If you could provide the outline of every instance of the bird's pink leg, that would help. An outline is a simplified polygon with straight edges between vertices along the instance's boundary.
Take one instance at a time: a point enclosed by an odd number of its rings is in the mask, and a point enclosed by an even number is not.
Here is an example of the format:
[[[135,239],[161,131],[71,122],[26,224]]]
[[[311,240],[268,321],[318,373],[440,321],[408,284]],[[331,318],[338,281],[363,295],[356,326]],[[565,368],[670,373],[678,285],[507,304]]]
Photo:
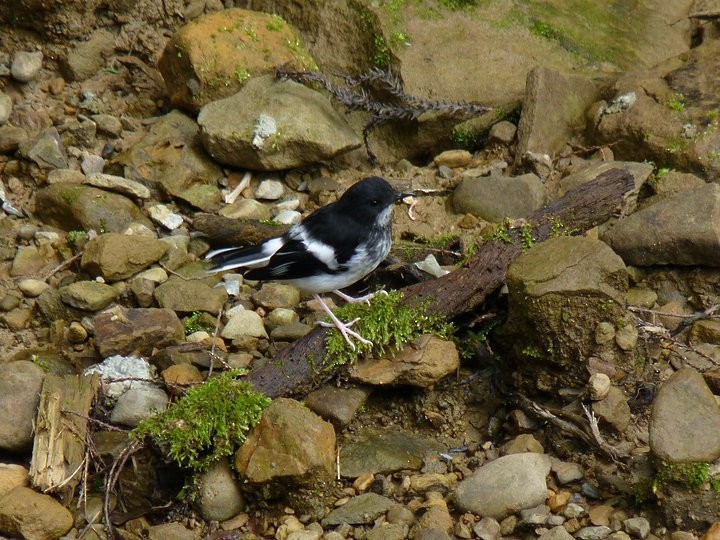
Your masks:
[[[372,345],[372,342],[364,338],[359,334],[351,329],[350,326],[359,320],[357,318],[347,323],[344,323],[338,319],[318,294],[314,294],[313,296],[320,304],[330,318],[332,322],[318,321],[318,324],[325,327],[335,327],[342,334],[346,341],[350,346],[352,350],[355,350],[355,344],[351,341],[350,336],[355,338],[362,343],[368,345]]]
[[[338,290],[335,290],[332,292],[347,302],[352,303],[365,303],[369,304],[371,299],[377,294],[383,294],[388,295],[387,291],[383,290],[374,293],[370,293],[366,295],[359,297],[353,297],[342,292]]]

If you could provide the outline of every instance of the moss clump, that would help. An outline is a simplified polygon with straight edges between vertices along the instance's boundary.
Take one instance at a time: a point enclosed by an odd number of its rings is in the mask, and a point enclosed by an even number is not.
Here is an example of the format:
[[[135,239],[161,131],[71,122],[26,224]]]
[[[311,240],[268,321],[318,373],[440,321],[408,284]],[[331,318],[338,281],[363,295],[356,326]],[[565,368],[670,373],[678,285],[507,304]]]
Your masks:
[[[710,466],[708,463],[699,462],[693,463],[679,463],[661,462],[658,466],[658,471],[655,480],[655,488],[660,489],[670,483],[674,483],[679,484],[690,490],[696,490],[706,482],[711,481]]]
[[[349,303],[335,310],[335,314],[340,320],[349,321],[358,318],[352,329],[374,343],[369,346],[355,340],[356,349],[352,350],[340,333],[334,329],[327,340],[327,355],[329,367],[352,363],[365,353],[379,355],[398,350],[405,344],[421,335],[434,334],[444,337],[451,337],[454,327],[440,317],[428,314],[424,306],[410,307],[402,304],[403,294],[397,290],[386,294],[377,294],[370,305],[362,303]]]
[[[206,470],[213,462],[231,454],[245,441],[248,431],[257,424],[263,411],[270,403],[270,398],[253,390],[248,383],[235,379],[239,375],[243,374],[241,370],[229,370],[192,389],[167,410],[144,420],[131,432],[131,436],[138,440],[149,438],[172,460],[195,473]]]
[[[215,323],[212,319],[212,317],[204,312],[196,311],[183,320],[185,333],[187,335],[200,331],[205,331],[211,333],[214,331]]]

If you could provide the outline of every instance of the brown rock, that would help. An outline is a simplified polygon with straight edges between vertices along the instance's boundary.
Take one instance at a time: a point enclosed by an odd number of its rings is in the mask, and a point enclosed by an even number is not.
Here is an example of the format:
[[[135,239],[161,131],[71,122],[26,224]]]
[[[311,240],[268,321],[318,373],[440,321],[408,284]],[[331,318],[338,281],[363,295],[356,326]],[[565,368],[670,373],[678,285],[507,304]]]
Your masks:
[[[182,323],[174,312],[166,309],[150,308],[139,308],[131,309],[119,308],[111,312],[101,313],[93,318],[93,324],[95,331],[95,344],[101,356],[106,357],[116,354],[126,355],[135,352],[145,355],[151,354],[154,349],[178,343],[184,339],[184,329]]]
[[[94,238],[87,243],[81,262],[81,267],[94,275],[99,275],[108,281],[118,281],[129,277],[141,271],[160,259],[169,249],[168,244],[150,237],[109,233]]]
[[[49,495],[41,494],[27,487],[19,486],[6,493],[0,500],[0,531],[32,540],[54,540],[69,531],[73,524],[72,514],[63,506]]]

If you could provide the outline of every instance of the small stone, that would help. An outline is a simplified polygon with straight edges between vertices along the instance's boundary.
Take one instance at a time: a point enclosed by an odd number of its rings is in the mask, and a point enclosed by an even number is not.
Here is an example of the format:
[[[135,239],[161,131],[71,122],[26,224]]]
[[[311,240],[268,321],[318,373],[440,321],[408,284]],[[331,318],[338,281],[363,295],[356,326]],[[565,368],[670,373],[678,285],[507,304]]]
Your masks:
[[[11,67],[11,74],[14,79],[20,82],[28,82],[34,80],[37,76],[42,66],[43,54],[40,52],[35,52],[17,51],[14,55]]]
[[[29,485],[29,470],[20,465],[9,463],[0,463],[0,498],[6,493],[18,486],[25,486]]]
[[[270,336],[274,341],[294,341],[306,335],[312,331],[313,327],[300,322],[296,322],[280,326],[271,331]]]
[[[542,454],[544,453],[544,447],[530,434],[520,434],[506,444],[502,448],[504,454],[514,454],[526,452],[532,452]]]
[[[259,291],[251,296],[254,303],[267,309],[286,308],[294,308],[300,303],[300,292],[296,287],[280,283],[264,283]]]
[[[517,127],[509,121],[500,121],[492,126],[488,134],[488,140],[492,143],[497,143],[505,145],[510,145],[514,141],[517,131]]]
[[[588,386],[590,397],[593,401],[598,401],[604,399],[609,393],[611,385],[611,381],[607,374],[601,373],[595,373],[589,378]]]
[[[626,324],[616,332],[615,341],[619,348],[625,351],[630,351],[634,349],[636,345],[639,336],[637,328],[631,324]]]
[[[15,537],[34,539],[42,539],[59,538],[68,532],[73,524],[73,516],[65,507],[49,495],[37,492],[27,487],[19,486],[6,493],[0,500],[0,525],[3,533]]]
[[[244,510],[245,502],[238,483],[227,461],[223,460],[214,464],[205,472],[200,475],[198,502],[200,513],[205,520],[223,521],[231,518]]]
[[[302,220],[302,214],[295,210],[282,210],[272,219],[275,221],[287,225],[294,225],[298,223]]]
[[[262,318],[256,312],[248,310],[244,310],[235,314],[226,324],[221,333],[221,336],[226,339],[236,339],[248,336],[262,338],[269,338],[263,325]]]
[[[596,325],[595,331],[595,342],[598,344],[602,344],[610,342],[611,340],[615,338],[615,329],[611,323],[607,322],[601,322]]]
[[[467,166],[470,162],[472,158],[472,154],[466,150],[448,150],[443,152],[434,158],[434,163],[438,166],[446,166],[451,168],[455,168]]]
[[[15,292],[9,292],[0,299],[0,311],[8,312],[16,308],[21,304],[22,298]]]
[[[183,217],[179,214],[173,212],[170,208],[163,204],[157,204],[147,208],[149,214],[152,220],[170,230],[175,230],[183,224]]]
[[[636,517],[625,520],[623,523],[626,532],[632,536],[645,540],[644,539],[650,534],[651,528],[649,521],[643,517]]]
[[[9,118],[12,111],[13,104],[12,99],[9,95],[4,92],[0,91],[0,125],[5,124]]]
[[[16,331],[23,330],[29,327],[33,313],[32,308],[16,308],[6,313],[0,317],[0,321],[4,323],[10,331]]]
[[[484,517],[472,527],[476,536],[482,540],[497,540],[500,536],[500,524],[494,518],[488,517]]]
[[[259,185],[255,192],[255,198],[263,200],[278,200],[284,195],[285,189],[283,183],[277,180],[263,180]]]
[[[642,307],[649,309],[653,308],[658,298],[658,296],[656,292],[646,287],[631,287],[626,294],[627,304]]]
[[[600,526],[610,526],[610,518],[614,511],[614,507],[607,505],[598,505],[593,507],[589,510],[588,514],[590,521],[593,525]]]
[[[102,173],[105,165],[105,160],[103,157],[87,152],[83,152],[83,157],[81,163],[81,170],[85,175],[98,174]]]
[[[563,511],[563,515],[568,518],[572,519],[573,518],[577,518],[584,515],[586,512],[584,508],[580,505],[576,503],[570,503],[566,505]]]
[[[601,400],[592,403],[592,410],[598,417],[605,421],[621,433],[625,431],[630,423],[631,419],[631,412],[625,396],[622,390],[615,386],[611,386],[606,397]]]
[[[131,388],[119,397],[116,404],[111,413],[111,421],[133,427],[137,426],[142,420],[166,409],[168,404],[168,396],[162,389],[152,386],[141,386]]]
[[[122,123],[115,116],[108,114],[96,114],[91,116],[91,118],[97,125],[98,132],[105,135],[116,137],[120,136],[122,132]]]
[[[48,89],[52,95],[58,95],[64,90],[65,86],[65,80],[61,77],[55,77],[50,80],[48,84]]]
[[[85,179],[86,184],[116,192],[133,197],[141,199],[146,199],[150,197],[150,192],[148,188],[141,183],[118,176],[96,172],[88,175]]]
[[[26,142],[28,139],[28,132],[23,128],[10,125],[0,125],[0,154],[15,152],[21,144]]]
[[[67,341],[73,344],[78,344],[82,343],[86,341],[88,336],[88,332],[83,325],[76,321],[72,321],[68,328],[67,335]]]
[[[584,527],[575,533],[575,538],[579,540],[603,540],[612,532],[610,528],[605,526],[590,526],[588,527]]]
[[[265,205],[253,199],[242,199],[220,209],[217,213],[222,216],[234,219],[245,219],[266,220],[270,219],[271,215],[270,209]]]
[[[44,281],[36,279],[23,279],[18,283],[18,287],[21,292],[27,297],[31,298],[35,298],[39,296],[43,291],[49,288],[49,284]]]
[[[148,540],[193,540],[196,538],[196,534],[178,522],[169,522],[151,526],[148,528],[147,535]]]
[[[556,513],[563,509],[564,506],[569,502],[571,495],[570,491],[561,491],[552,495],[548,498],[547,503],[551,511]]]
[[[573,538],[567,530],[562,526],[556,526],[548,531],[544,532],[539,536],[539,540],[570,540]]]
[[[272,310],[266,317],[266,324],[268,328],[273,329],[285,325],[287,325],[299,322],[299,315],[291,309],[280,307]]]
[[[563,462],[557,461],[552,464],[552,470],[558,478],[558,482],[563,485],[582,479],[584,475],[582,467],[578,464],[570,462]]]

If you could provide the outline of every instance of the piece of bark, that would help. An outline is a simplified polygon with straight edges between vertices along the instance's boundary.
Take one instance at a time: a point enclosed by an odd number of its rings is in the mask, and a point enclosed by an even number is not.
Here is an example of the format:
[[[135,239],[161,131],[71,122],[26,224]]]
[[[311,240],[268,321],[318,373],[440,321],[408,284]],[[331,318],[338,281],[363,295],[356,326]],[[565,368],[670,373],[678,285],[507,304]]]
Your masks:
[[[37,416],[32,457],[30,468],[30,476],[33,486],[44,492],[55,492],[67,497],[71,497],[82,476],[82,469],[86,451],[86,437],[89,412],[99,384],[99,379],[97,373],[91,376],[71,375],[62,376],[47,375],[43,382]]]
[[[495,242],[481,246],[480,253],[465,266],[440,278],[402,288],[405,302],[411,305],[426,304],[429,313],[451,318],[476,310],[504,281],[509,264],[522,252],[519,230],[508,231],[513,243]],[[632,175],[623,169],[610,169],[591,182],[573,188],[560,199],[543,208],[527,220],[532,227],[534,240],[541,242],[549,237],[553,228],[562,223],[562,230],[580,233],[608,220],[621,206],[627,193],[635,188]],[[251,372],[247,377],[253,388],[271,397],[301,395],[310,391],[331,377],[334,372],[326,368],[333,360],[326,358],[325,338],[330,329],[318,328],[281,350],[266,364]]]
[[[207,236],[213,246],[256,245],[270,238],[284,234],[289,228],[289,226],[277,223],[270,224],[255,220],[246,220],[234,219],[214,214],[204,213],[198,213],[193,216],[193,228]]]

